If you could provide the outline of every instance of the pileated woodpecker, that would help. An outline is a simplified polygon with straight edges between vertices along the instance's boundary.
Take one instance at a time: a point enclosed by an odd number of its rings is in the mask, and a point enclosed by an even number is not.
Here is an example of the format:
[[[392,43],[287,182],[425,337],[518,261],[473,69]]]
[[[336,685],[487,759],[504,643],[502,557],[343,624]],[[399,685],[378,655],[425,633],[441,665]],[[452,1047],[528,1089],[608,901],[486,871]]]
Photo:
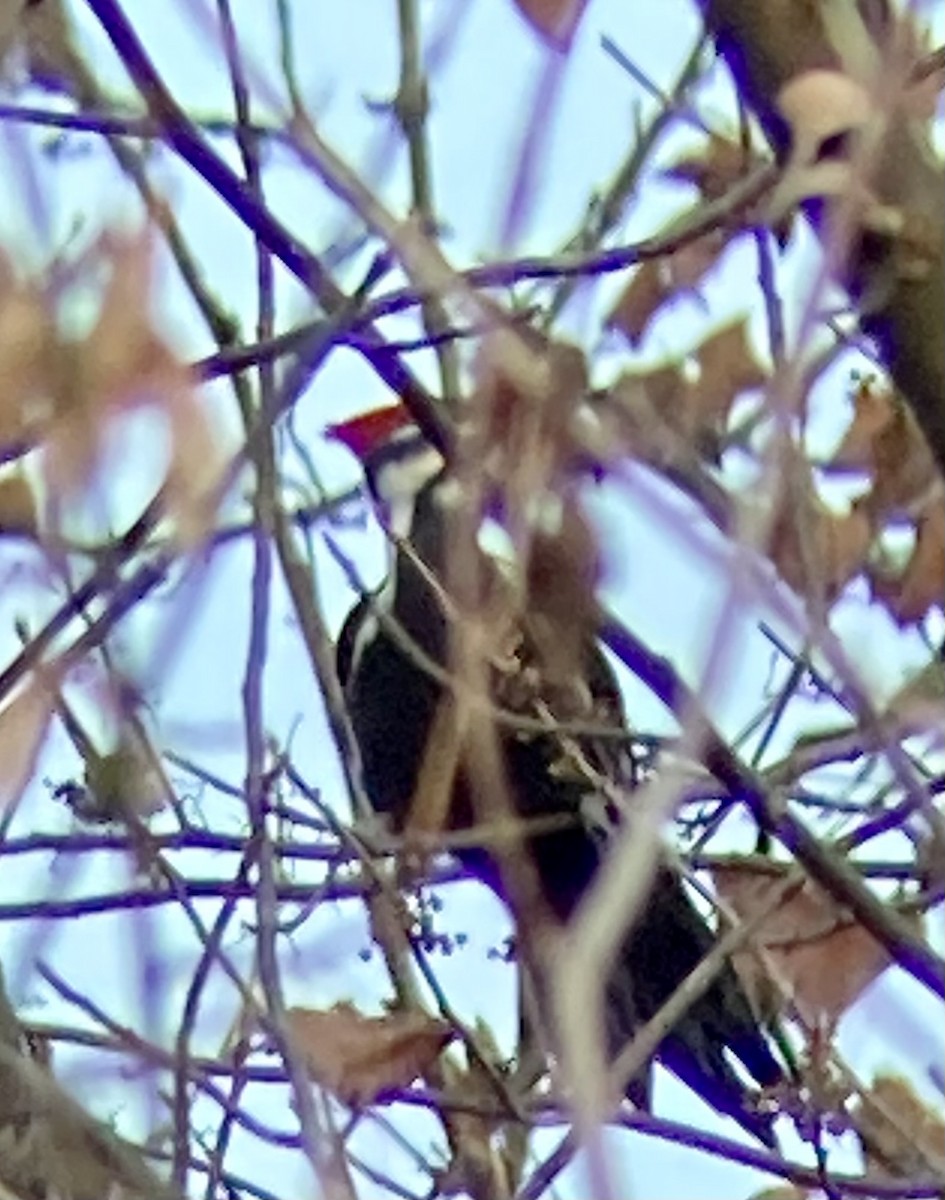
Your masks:
[[[447,576],[448,510],[455,502],[456,488],[440,458],[398,408],[377,411],[331,428],[329,433],[361,458],[372,494],[396,546],[390,573],[376,593],[363,597],[344,623],[337,646],[338,673],[361,754],[365,789],[372,805],[400,830],[408,820],[444,691],[443,674],[450,666],[450,616],[442,598]],[[529,857],[545,904],[559,922],[567,922],[596,875],[607,849],[587,774],[563,768],[561,737],[533,720],[526,729],[500,724],[496,729],[507,793],[525,831],[517,849]],[[784,1079],[731,964],[727,964],[664,1039],[657,1052],[661,1062],[707,1102],[768,1146],[774,1146],[771,1116],[754,1108],[727,1054],[732,1054],[758,1085],[770,1088]],[[606,1034],[613,1057],[662,1005],[712,947],[716,938],[670,865],[661,863],[644,909],[629,932],[606,984]],[[581,656],[581,683],[590,700],[589,721],[625,730],[620,691],[598,642],[589,636]],[[469,829],[481,814],[472,773],[459,758],[444,823],[451,829]],[[509,903],[507,861],[486,843],[456,851],[469,870]],[[618,785],[627,783],[626,756],[614,752],[615,741],[578,734],[578,755]],[[650,1070],[629,1084],[627,1094],[639,1107],[648,1107]],[[535,662],[526,625],[517,652],[522,662]],[[560,818],[528,832],[529,819]],[[497,705],[511,707],[504,692],[497,694]]]

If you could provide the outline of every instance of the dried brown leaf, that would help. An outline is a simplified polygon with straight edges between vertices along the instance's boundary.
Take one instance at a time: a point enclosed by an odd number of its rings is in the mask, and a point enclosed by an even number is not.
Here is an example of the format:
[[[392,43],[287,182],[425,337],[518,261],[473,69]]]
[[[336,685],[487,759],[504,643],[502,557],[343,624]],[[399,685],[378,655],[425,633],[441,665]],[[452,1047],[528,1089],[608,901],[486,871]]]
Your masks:
[[[685,415],[685,430],[691,434],[702,429],[719,430],[726,424],[732,404],[742,391],[762,387],[767,381],[767,374],[755,356],[748,338],[746,319],[741,318],[726,325],[706,338],[694,352],[700,368],[699,381],[688,391],[688,409]]]
[[[788,503],[783,504],[772,527],[769,540],[768,555],[784,581],[802,596],[814,587],[828,600],[832,599],[865,567],[875,531],[874,523],[868,505],[855,505],[848,514],[841,516],[830,511],[812,496],[800,511]]]
[[[894,419],[878,437],[874,443],[875,466],[871,502],[874,512],[882,516],[892,515],[899,511],[908,509],[927,492],[937,478],[937,469],[926,441],[910,412],[901,405]]]
[[[38,516],[35,496],[28,480],[21,471],[15,470],[0,477],[0,533],[19,533],[36,534],[38,527]]]
[[[676,411],[687,412],[690,406],[689,393],[693,386],[679,363],[668,362],[648,370],[624,372],[611,386],[611,396],[622,412],[631,417],[630,426],[643,444],[647,445],[656,440],[656,432],[652,426],[662,423],[677,429],[679,422],[673,418]],[[658,420],[654,422],[654,414],[658,414]]]
[[[861,383],[854,397],[854,417],[835,453],[826,465],[827,469],[846,468],[870,470],[874,478],[869,503],[877,517],[883,518],[907,509],[924,495],[937,477],[937,470],[926,441],[908,407],[889,390],[866,380]]]
[[[632,382],[641,385],[650,404],[668,424],[673,425],[672,414],[676,409],[687,409],[689,403],[687,393],[692,386],[680,364],[669,362],[640,373],[627,372],[621,379],[621,390]]]
[[[812,1027],[833,1026],[862,993],[892,962],[885,948],[836,904],[829,894],[809,880],[785,897],[773,914],[764,921],[753,939],[754,949],[736,954],[734,962],[751,995],[767,994],[763,980],[772,973],[784,984],[801,1018]],[[741,919],[748,919],[767,906],[773,891],[781,886],[782,872],[767,864],[763,868],[749,863],[716,867],[712,873],[718,893]],[[916,927],[922,928],[920,918],[915,918]]]
[[[289,1026],[304,1052],[311,1078],[348,1104],[371,1104],[387,1091],[406,1086],[429,1069],[453,1035],[451,1027],[444,1022],[416,1012],[394,1012],[381,1017],[365,1017],[347,1002],[327,1011],[293,1008],[286,1013]]]
[[[178,391],[164,391],[162,398],[169,418],[171,431],[171,455],[165,479],[165,509],[174,526],[175,541],[181,549],[192,549],[202,541],[211,526],[219,499],[219,488],[224,474],[226,461],[220,447],[220,433],[211,423],[197,396],[188,374],[182,372],[177,382]]]
[[[23,13],[21,35],[25,45],[30,75],[34,82],[47,87],[59,88],[84,98],[88,93],[89,76],[75,45],[69,20],[62,0],[42,0],[26,7]]]
[[[56,399],[56,414],[44,445],[44,472],[53,493],[71,495],[85,487],[96,470],[101,442],[107,423],[117,414],[146,403],[164,407],[171,427],[171,459],[168,476],[169,500],[183,542],[194,542],[204,530],[212,509],[208,501],[220,460],[214,438],[194,400],[195,381],[192,372],[176,356],[153,326],[149,308],[151,273],[152,232],[148,227],[132,237],[104,236],[101,249],[112,268],[95,325],[86,340],[59,346],[61,381]]]
[[[677,404],[684,412],[688,406],[687,392],[694,386],[677,363],[669,363],[648,372],[624,372],[611,386],[609,392],[613,405],[612,414],[616,419],[605,437],[609,436],[611,443],[602,438],[602,445],[619,444],[635,455],[655,465],[677,464],[689,450],[667,416]]]
[[[84,488],[98,467],[100,447],[107,415],[103,411],[90,410],[76,397],[68,397],[65,404],[61,404],[42,445],[42,468],[44,481],[54,496],[74,496]]]
[[[853,397],[854,415],[840,443],[828,463],[828,468],[865,469],[874,467],[876,458],[876,443],[895,419],[896,405],[892,393],[886,388],[875,386],[872,380],[861,380]]]
[[[761,165],[761,159],[736,139],[712,133],[698,152],[685,154],[674,160],[662,173],[668,178],[691,184],[697,188],[705,201],[716,201],[726,194],[747,174]]]
[[[695,290],[712,267],[716,264],[727,244],[729,236],[726,230],[717,230],[688,242],[663,259],[664,273],[670,288],[670,295],[674,298]]]
[[[130,407],[165,391],[177,392],[187,374],[154,327],[150,312],[151,274],[153,239],[151,229],[147,226],[132,237],[106,237],[103,244],[110,260],[111,274],[105,290],[97,322],[81,348],[80,367],[84,405],[90,410]]]
[[[898,1177],[923,1177],[931,1170],[940,1176],[945,1174],[945,1127],[939,1114],[920,1098],[907,1079],[893,1075],[879,1075],[874,1079],[872,1087],[863,1095],[856,1113],[856,1124],[862,1135],[868,1166]]]
[[[515,6],[524,18],[549,46],[559,51],[568,50],[576,32],[588,0],[514,0]]]
[[[586,459],[580,423],[576,418],[588,389],[588,371],[584,352],[569,343],[554,341],[538,333],[506,330],[490,335],[482,344],[476,360],[476,393],[473,414],[462,430],[462,446],[465,462],[485,465],[485,471],[476,473],[500,491],[507,527],[517,529],[525,542],[538,521],[538,513],[547,509],[542,500],[560,491],[561,481],[570,475],[576,458]],[[477,605],[473,597],[489,585],[488,573],[472,566],[481,560],[474,555],[466,557],[472,569],[466,572],[464,587],[457,592],[460,603],[468,607]],[[458,536],[469,535],[470,521],[457,523]]]
[[[727,243],[728,233],[718,230],[687,243],[671,254],[644,262],[637,270],[617,302],[608,319],[609,326],[621,332],[633,347],[638,344],[653,318],[670,301],[681,299],[686,294],[695,290],[720,257]]]
[[[892,616],[902,625],[911,624],[922,620],[934,605],[945,605],[945,507],[939,495],[920,513],[916,526],[916,539],[910,559],[902,574],[892,580],[873,571],[870,576],[873,598],[884,605]]]
[[[477,388],[476,416],[481,422],[476,433],[485,453],[491,455],[502,478],[519,469],[525,461],[548,455],[553,463],[568,455],[574,414],[587,388],[588,371],[584,353],[572,344],[554,341],[537,335],[523,336],[516,331],[502,330],[483,340],[476,362]]]
[[[634,348],[638,344],[651,320],[671,295],[662,264],[659,260],[652,260],[642,264],[623,291],[608,318],[608,325],[623,334]]]
[[[36,422],[26,406],[48,392],[50,363],[55,353],[55,332],[40,291],[31,285],[18,283],[9,264],[0,255],[0,444],[20,440],[31,432]]]
[[[17,799],[30,780],[55,708],[55,693],[42,678],[33,677],[0,712],[0,811]]]
[[[762,386],[767,380],[767,373],[755,356],[748,336],[747,319],[739,318],[717,330],[703,341],[696,352],[702,375],[710,385],[731,390],[735,393]]]

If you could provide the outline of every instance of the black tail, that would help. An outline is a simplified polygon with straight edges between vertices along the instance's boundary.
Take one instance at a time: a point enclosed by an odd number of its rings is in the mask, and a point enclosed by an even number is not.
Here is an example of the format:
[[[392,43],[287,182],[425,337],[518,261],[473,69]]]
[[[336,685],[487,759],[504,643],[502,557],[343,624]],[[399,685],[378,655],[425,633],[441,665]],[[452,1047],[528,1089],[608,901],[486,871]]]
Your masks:
[[[727,962],[706,991],[692,1004],[661,1043],[657,1053],[660,1062],[715,1109],[738,1122],[750,1135],[774,1149],[771,1115],[753,1110],[744,1084],[726,1054],[728,1050],[759,1087],[771,1087],[784,1079],[783,1070],[773,1055],[733,967]],[[609,1051],[615,1058],[642,1025],[652,1018],[715,944],[715,936],[693,903],[676,873],[665,865],[659,868],[651,891],[612,968],[606,991],[606,1020]],[[569,920],[583,894],[592,883],[605,850],[585,829],[573,828],[533,839],[530,850],[550,907],[561,920]],[[649,1108],[649,1071],[647,1067],[629,1082],[626,1095],[639,1107]],[[481,876],[495,888],[498,880],[480,871]]]
[[[725,1052],[729,1051],[760,1087],[770,1087],[784,1079],[783,1071],[771,1052],[734,969],[727,963],[706,990],[691,1006],[661,1043],[658,1054],[664,1065],[718,1111],[736,1120],[747,1132],[773,1148],[772,1116],[752,1110],[744,1086]],[[614,967],[607,992],[615,1034],[625,1043],[634,1030],[622,1028],[624,1009],[638,1025],[653,1016],[710,950],[716,938],[688,896],[679,877],[669,867],[660,867],[651,894]]]

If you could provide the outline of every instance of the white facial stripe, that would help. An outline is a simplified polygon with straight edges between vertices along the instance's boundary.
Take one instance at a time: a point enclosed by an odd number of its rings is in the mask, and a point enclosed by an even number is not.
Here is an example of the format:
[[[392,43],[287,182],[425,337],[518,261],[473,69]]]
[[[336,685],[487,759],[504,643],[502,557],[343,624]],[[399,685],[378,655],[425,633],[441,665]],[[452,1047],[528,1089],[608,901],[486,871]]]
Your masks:
[[[409,539],[417,493],[442,469],[443,460],[439,452],[414,437],[412,445],[388,446],[394,452],[386,457],[381,452],[379,464],[369,470],[371,489],[384,511],[382,516],[390,534],[405,541]],[[391,568],[382,586],[373,595],[374,611],[368,611],[362,620],[352,648],[351,675],[355,674],[363,654],[381,631],[382,621],[378,613],[393,614],[397,576]]]
[[[381,464],[374,472],[373,483],[378,498],[386,510],[386,518],[391,533],[398,537],[406,539],[410,532],[416,496],[422,488],[442,468],[443,460],[439,453],[431,447],[424,446],[408,457],[394,458]]]

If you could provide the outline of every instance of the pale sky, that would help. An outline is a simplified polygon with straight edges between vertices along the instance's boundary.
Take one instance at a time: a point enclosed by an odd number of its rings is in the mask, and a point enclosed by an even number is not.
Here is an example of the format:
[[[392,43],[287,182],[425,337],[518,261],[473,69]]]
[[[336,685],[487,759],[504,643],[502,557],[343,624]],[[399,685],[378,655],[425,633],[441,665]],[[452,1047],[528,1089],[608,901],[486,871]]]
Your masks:
[[[436,204],[445,228],[444,252],[459,267],[504,254],[547,253],[559,247],[582,222],[590,194],[604,187],[631,144],[636,120],[651,118],[658,105],[600,48],[604,33],[644,66],[660,88],[670,88],[699,31],[690,2],[679,0],[653,5],[593,0],[550,107],[540,112],[542,162],[534,194],[511,244],[507,238],[510,180],[535,117],[534,101],[547,56],[506,0],[426,0],[419,5],[431,56],[430,143]],[[219,552],[185,584],[169,584],[123,623],[118,640],[124,660],[143,683],[164,740],[238,786],[243,772],[241,693],[249,615],[250,545],[242,542]],[[644,472],[632,471],[593,500],[606,561],[605,594],[640,637],[697,684],[727,600],[731,551],[699,515]],[[395,92],[398,66],[395,0],[291,0],[300,87],[324,138],[375,187],[387,205],[402,212],[408,198],[405,156],[392,121],[377,109]],[[50,996],[31,969],[37,955],[83,987],[116,1020],[139,1025],[151,967],[162,966],[176,1005],[189,978],[196,945],[168,908],[125,917],[97,915],[69,924],[0,923],[0,947],[15,996],[40,1018],[80,1024],[78,1014]],[[0,216],[0,235],[34,269],[89,242],[108,222],[133,220],[137,212],[108,153],[93,137],[77,138],[54,160],[40,153],[50,133],[5,124],[0,135],[0,167],[12,198]],[[230,112],[230,94],[210,0],[125,0],[124,8],[177,100],[203,116]],[[444,890],[443,929],[469,933],[468,950],[435,962],[439,978],[464,1017],[486,1016],[507,1046],[514,1032],[514,973],[487,953],[507,931],[498,903],[476,885],[464,884]],[[198,248],[205,277],[251,336],[255,316],[253,247],[244,230],[199,179],[161,148],[152,168],[179,222]],[[383,993],[383,971],[358,953],[369,941],[358,904],[320,908],[298,932],[285,966],[289,1001],[316,1007],[349,997],[370,1009]],[[281,585],[276,584],[267,683],[267,728],[327,796],[342,788],[318,694],[306,670]],[[762,1176],[676,1147],[614,1131],[609,1137],[622,1196],[653,1200],[735,1200],[761,1188]],[[913,981],[892,971],[844,1021],[840,1044],[860,1071],[902,1063],[913,1072],[931,1044],[936,1010]],[[730,670],[708,698],[723,730],[734,735],[756,712],[771,670],[771,650],[756,627],[765,618],[800,648],[804,614],[785,590],[776,611],[757,593],[747,598],[729,635]],[[761,346],[764,328],[753,253],[748,245],[732,251],[698,298],[684,301],[653,323],[637,362],[652,362],[696,344],[711,323],[745,313]],[[296,411],[295,425],[330,490],[358,482],[350,456],[320,440],[324,423],[384,401],[385,390],[353,352],[336,351]],[[266,154],[267,197],[273,209],[314,252],[323,256],[358,233],[348,213],[278,145]],[[896,632],[860,587],[839,606],[835,625],[877,698],[890,694],[923,657],[920,641]],[[36,626],[62,599],[28,549],[0,544],[0,664],[15,651],[12,616],[27,611]],[[136,418],[114,446],[110,504],[116,527],[131,520],[149,494],[161,433],[145,418]],[[80,863],[5,866],[0,902],[103,890],[120,860],[92,854]],[[278,121],[282,115],[273,11],[269,0],[231,0],[248,74],[272,100],[256,116]],[[565,312],[558,330],[590,345],[598,379],[608,380],[629,361],[620,339],[592,337],[622,283],[615,278],[581,291]],[[165,258],[154,302],[158,319],[184,357],[199,357],[214,349]],[[33,827],[68,829],[70,817],[50,802],[41,781],[76,770],[67,740],[54,732],[13,833]],[[692,201],[688,190],[652,179],[628,211],[616,240],[645,237]],[[236,1131],[233,1159],[248,1176],[289,1196],[288,1156]],[[381,1161],[419,1195],[425,1183],[387,1133],[369,1124],[353,1142],[368,1161]],[[789,331],[796,326],[815,249],[802,234],[783,264],[782,285]],[[676,1082],[661,1075],[656,1111],[736,1135]],[[353,598],[315,532],[319,584],[332,627],[337,629]],[[352,521],[332,534],[375,580],[383,557],[378,531]],[[124,80],[91,17],[75,2],[82,36],[105,83],[120,93]],[[724,72],[716,68],[699,111],[716,129],[731,128],[732,106]],[[672,725],[640,686],[628,682],[627,705],[638,727],[665,733]],[[277,267],[280,327],[286,328],[312,311],[298,285]],[[200,1025],[210,1045],[233,1015],[233,993],[219,986]],[[252,1085],[259,1094],[257,1109],[274,1127],[294,1128],[281,1088]],[[84,1092],[88,1054],[63,1050],[56,1066]],[[124,1119],[143,1121],[161,1109],[127,1106],[127,1082],[106,1080]],[[390,1115],[421,1147],[436,1125],[420,1115]],[[664,165],[699,136],[689,127],[663,145],[653,164]],[[231,395],[219,382],[208,388],[208,403],[226,419]],[[176,1014],[145,1010],[152,1036],[173,1029]],[[582,1197],[580,1167],[562,1177],[561,1196]],[[251,937],[228,945],[234,963],[249,968]],[[369,258],[361,253],[339,277],[347,287],[357,282]],[[416,355],[411,364],[432,387],[437,380],[432,361]],[[825,401],[836,409],[843,378],[832,378]],[[840,430],[831,414],[819,426],[827,444]],[[406,320],[390,324],[391,335],[416,327]],[[892,1026],[904,1030],[901,1046],[886,1035]],[[779,737],[785,751],[796,725]]]

